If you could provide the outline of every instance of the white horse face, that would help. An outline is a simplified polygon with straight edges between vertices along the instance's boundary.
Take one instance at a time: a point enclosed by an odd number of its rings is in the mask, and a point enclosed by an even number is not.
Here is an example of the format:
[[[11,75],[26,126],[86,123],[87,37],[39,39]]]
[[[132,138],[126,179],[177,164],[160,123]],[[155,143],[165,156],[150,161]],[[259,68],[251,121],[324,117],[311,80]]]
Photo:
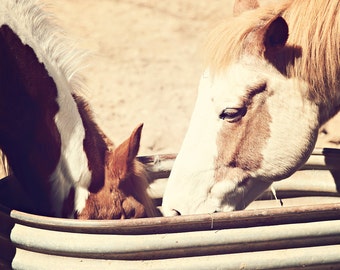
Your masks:
[[[316,140],[319,123],[319,112],[317,106],[307,98],[308,84],[296,79],[288,79],[279,72],[263,58],[247,55],[229,66],[223,71],[212,77],[207,70],[201,79],[197,101],[188,131],[171,173],[163,199],[163,210],[165,215],[209,213],[220,211],[231,211],[245,208],[250,202],[254,200],[273,182],[287,177],[300,167],[310,155]]]

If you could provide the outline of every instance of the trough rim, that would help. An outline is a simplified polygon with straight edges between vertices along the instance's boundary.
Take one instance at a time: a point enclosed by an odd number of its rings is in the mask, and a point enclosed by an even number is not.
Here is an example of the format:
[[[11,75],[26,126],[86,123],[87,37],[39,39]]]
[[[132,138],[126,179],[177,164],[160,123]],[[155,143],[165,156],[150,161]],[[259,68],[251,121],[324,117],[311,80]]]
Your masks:
[[[246,210],[221,213],[167,217],[144,218],[124,220],[80,220],[40,216],[6,208],[0,204],[0,215],[5,215],[14,223],[41,229],[69,232],[86,233],[117,234],[128,234],[132,235],[162,233],[170,233],[194,231],[215,230],[233,228],[241,228],[253,226],[260,226],[319,221],[339,219],[340,213],[340,203],[329,203],[326,204],[299,206],[279,208],[273,208],[254,210]]]

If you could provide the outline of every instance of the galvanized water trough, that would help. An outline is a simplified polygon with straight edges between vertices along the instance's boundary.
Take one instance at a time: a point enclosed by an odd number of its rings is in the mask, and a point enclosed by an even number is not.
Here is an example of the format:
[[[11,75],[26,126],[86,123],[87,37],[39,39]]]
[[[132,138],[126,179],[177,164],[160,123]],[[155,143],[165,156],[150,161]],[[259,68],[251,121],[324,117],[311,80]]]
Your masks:
[[[13,210],[5,206],[7,201],[1,201],[0,212],[0,269],[163,269],[317,269],[340,269],[340,164],[340,150],[330,149],[320,149],[314,151],[313,155],[302,169],[287,180],[274,184],[278,199],[272,199],[271,191],[266,192],[260,199],[249,206],[247,210],[228,213],[172,217],[168,218],[163,217],[132,220],[84,221],[44,217]],[[151,176],[150,193],[159,204],[175,155],[160,155],[149,157],[139,157],[146,165]],[[3,194],[11,179],[0,180],[0,190]],[[11,190],[7,194],[7,199],[10,194]]]

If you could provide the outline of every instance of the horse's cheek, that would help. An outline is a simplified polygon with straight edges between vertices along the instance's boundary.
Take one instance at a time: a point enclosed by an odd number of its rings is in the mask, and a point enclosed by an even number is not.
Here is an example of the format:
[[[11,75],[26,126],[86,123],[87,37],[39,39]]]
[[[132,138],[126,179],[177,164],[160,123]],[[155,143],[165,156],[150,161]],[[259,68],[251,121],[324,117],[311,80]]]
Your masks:
[[[126,218],[135,218],[146,217],[146,214],[144,206],[137,201],[132,197],[128,197],[123,201],[122,206],[123,207]]]

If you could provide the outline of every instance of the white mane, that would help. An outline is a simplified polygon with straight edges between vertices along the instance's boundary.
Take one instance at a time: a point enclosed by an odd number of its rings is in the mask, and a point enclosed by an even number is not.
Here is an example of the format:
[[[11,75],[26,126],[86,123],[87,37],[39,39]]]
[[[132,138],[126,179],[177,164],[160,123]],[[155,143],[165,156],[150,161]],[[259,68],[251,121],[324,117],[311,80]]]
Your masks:
[[[62,29],[57,25],[55,17],[46,11],[46,5],[38,0],[0,0],[0,26],[7,25],[18,35],[23,43],[32,47],[40,62],[46,65],[54,67],[59,76],[64,76],[66,80],[70,83],[72,94],[82,90],[85,86],[81,84],[81,76],[79,72],[79,68],[82,64],[86,53],[75,49],[74,43],[67,39]]]

